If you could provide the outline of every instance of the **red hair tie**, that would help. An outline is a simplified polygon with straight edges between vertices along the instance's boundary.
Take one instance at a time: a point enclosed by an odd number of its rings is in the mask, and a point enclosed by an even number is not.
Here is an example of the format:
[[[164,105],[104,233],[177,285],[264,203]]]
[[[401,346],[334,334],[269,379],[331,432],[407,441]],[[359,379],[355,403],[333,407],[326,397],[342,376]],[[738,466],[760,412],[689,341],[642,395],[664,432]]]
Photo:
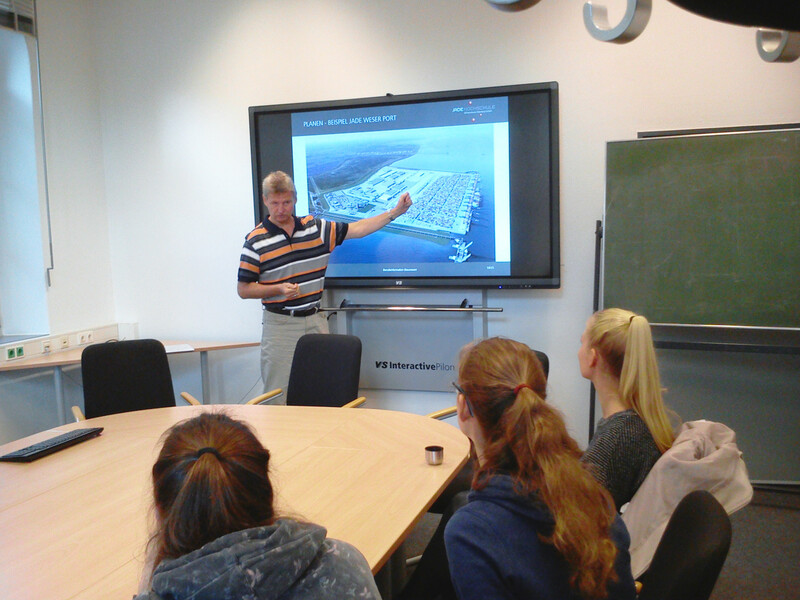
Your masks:
[[[514,395],[516,396],[519,392],[521,389],[526,388],[533,390],[532,389],[530,385],[526,383],[521,383],[523,384],[520,384],[514,388]]]

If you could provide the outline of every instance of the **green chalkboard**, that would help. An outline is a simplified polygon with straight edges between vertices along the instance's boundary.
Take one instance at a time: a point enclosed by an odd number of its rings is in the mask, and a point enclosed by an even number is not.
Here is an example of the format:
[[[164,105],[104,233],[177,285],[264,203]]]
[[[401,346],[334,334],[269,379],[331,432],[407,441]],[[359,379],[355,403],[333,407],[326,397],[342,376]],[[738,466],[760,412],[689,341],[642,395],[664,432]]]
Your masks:
[[[777,327],[800,327],[800,130],[787,130],[670,137],[608,143],[607,149],[607,184],[604,227],[603,306],[621,306],[641,313],[654,323],[711,324]]]

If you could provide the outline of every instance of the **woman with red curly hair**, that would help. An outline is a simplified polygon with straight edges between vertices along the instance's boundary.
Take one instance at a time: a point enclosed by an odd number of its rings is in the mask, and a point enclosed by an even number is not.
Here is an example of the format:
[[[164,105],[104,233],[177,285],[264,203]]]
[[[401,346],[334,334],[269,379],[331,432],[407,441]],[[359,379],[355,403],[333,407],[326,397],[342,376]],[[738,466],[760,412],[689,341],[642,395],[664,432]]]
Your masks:
[[[445,542],[453,586],[459,599],[587,599],[634,600],[635,594],[628,551],[629,537],[622,521],[617,517],[612,498],[580,462],[581,450],[568,434],[561,414],[545,402],[547,382],[538,358],[526,345],[509,339],[491,338],[462,349],[459,369],[457,411],[460,429],[472,440],[478,460],[468,503],[454,514],[445,528]]]

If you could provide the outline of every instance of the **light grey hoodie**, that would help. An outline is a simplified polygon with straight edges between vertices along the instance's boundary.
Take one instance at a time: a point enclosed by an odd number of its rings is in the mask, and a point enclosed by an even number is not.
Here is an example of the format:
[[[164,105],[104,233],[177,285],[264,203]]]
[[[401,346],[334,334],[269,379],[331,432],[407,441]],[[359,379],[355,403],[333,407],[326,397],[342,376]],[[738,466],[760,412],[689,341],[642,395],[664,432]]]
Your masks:
[[[260,527],[228,534],[190,553],[176,559],[162,561],[155,570],[150,591],[136,596],[135,600],[294,600],[304,599],[327,600],[351,598],[380,600],[380,596],[366,560],[358,550],[345,542],[326,538],[326,529],[317,525],[281,518],[270,526]]]

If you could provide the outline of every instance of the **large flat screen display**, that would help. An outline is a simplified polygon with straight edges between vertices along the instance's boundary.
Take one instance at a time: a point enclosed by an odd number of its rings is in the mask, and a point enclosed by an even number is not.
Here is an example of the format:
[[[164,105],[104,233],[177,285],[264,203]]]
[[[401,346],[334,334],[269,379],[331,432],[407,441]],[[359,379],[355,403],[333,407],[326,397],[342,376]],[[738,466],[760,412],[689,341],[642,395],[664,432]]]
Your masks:
[[[323,102],[250,107],[250,122],[255,214],[257,223],[267,217],[261,195],[261,181],[270,171],[283,170],[293,176],[297,189],[296,215],[313,214],[329,220],[351,222],[385,212],[393,207],[404,190],[410,193],[413,203],[409,211],[379,231],[361,239],[347,241],[332,253],[326,277],[327,287],[429,287],[552,288],[560,286],[559,231],[558,86],[546,83]]]

